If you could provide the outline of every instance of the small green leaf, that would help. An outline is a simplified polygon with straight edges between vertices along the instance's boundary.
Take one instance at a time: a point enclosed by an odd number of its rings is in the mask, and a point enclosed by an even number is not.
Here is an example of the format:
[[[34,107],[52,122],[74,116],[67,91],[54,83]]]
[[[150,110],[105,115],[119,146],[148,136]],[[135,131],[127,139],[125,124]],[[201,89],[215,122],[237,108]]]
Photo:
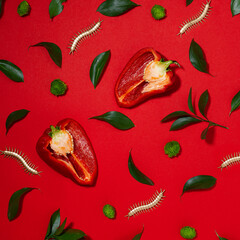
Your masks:
[[[186,6],[190,5],[193,1],[194,0],[186,0]]]
[[[93,83],[95,89],[98,84],[102,75],[102,74],[105,69],[107,63],[109,59],[110,54],[110,50],[107,51],[100,54],[93,60],[90,70],[90,78],[92,83]]]
[[[205,114],[205,110],[209,99],[209,95],[208,90],[207,90],[203,92],[200,97],[198,105],[200,113],[206,118],[207,118]]]
[[[82,231],[77,229],[68,229],[66,230],[62,233],[62,234],[58,236],[54,236],[55,239],[60,240],[78,240],[84,237],[85,236],[87,235]]]
[[[216,231],[216,235],[218,236],[219,240],[228,240],[228,239],[220,237]]]
[[[97,11],[106,16],[114,17],[117,16],[121,15],[130,10],[140,5],[137,4],[129,0],[106,0],[98,7]]]
[[[21,200],[24,195],[25,194],[37,188],[23,188],[19,190],[15,192],[14,192],[9,201],[8,212],[8,217],[9,221],[11,221],[17,217],[18,212],[21,202],[22,204]]]
[[[207,134],[210,127],[215,125],[211,123],[209,123],[207,128],[204,129],[201,134],[201,138],[202,140],[206,139]]]
[[[67,1],[65,0],[52,0],[49,6],[49,14],[51,19],[53,19],[53,18],[61,13],[64,7],[62,4],[63,3]]]
[[[144,228],[143,226],[142,232],[136,235],[132,240],[140,240],[144,230]]]
[[[188,180],[185,184],[183,188],[183,191],[181,197],[185,192],[189,191],[194,190],[208,189],[214,186],[216,182],[216,178],[213,177],[208,175],[198,175],[200,176],[196,176]]]
[[[40,42],[40,43],[33,45],[29,46],[31,47],[35,47],[40,46],[45,47],[48,52],[51,58],[57,66],[61,68],[62,64],[62,54],[61,50],[56,44],[49,42]]]
[[[129,171],[133,178],[137,180],[139,182],[147,185],[151,185],[153,186],[154,184],[152,180],[150,179],[140,171],[137,169],[134,163],[131,155],[131,150],[129,153],[128,165]]]
[[[53,237],[53,236],[56,232],[60,224],[60,209],[59,209],[53,213],[50,219],[47,231],[45,238],[45,239],[49,239]]]
[[[189,53],[189,57],[190,61],[195,68],[200,71],[205,73],[209,73],[207,63],[204,57],[203,52],[201,48],[193,39],[190,46]]]
[[[57,230],[54,235],[59,236],[57,235],[61,235],[63,231],[66,224],[67,219],[66,217],[64,221],[59,228]]]
[[[21,69],[12,63],[8,61],[4,60],[0,60],[0,71],[2,71],[7,77],[16,82],[24,82],[24,77],[22,72]]]
[[[229,115],[234,111],[240,106],[240,90],[233,98],[231,104],[231,110],[229,114]]]
[[[240,13],[240,0],[232,0],[231,3],[231,8],[232,16],[234,16]]]
[[[30,111],[23,109],[15,111],[10,114],[9,115],[6,121],[6,134],[7,134],[9,130],[12,126],[14,124],[20,120],[21,120],[26,117],[26,116]]]
[[[99,120],[104,121],[110,124],[114,127],[121,130],[127,130],[132,128],[135,126],[133,122],[125,115],[119,112],[115,111],[109,111],[111,112],[107,112],[102,115],[96,116],[89,118],[90,119],[95,119]]]
[[[161,122],[166,122],[173,119],[177,118],[181,117],[179,118],[189,116],[191,115],[184,111],[176,111],[168,115],[161,120]]]
[[[188,105],[189,109],[192,113],[196,114],[193,106],[192,95],[192,88],[190,88],[188,99]]]
[[[178,118],[178,119],[174,121],[170,129],[170,131],[174,131],[180,129],[181,129],[188,126],[190,124],[201,122],[200,120],[195,118],[191,116],[187,116],[187,117]]]

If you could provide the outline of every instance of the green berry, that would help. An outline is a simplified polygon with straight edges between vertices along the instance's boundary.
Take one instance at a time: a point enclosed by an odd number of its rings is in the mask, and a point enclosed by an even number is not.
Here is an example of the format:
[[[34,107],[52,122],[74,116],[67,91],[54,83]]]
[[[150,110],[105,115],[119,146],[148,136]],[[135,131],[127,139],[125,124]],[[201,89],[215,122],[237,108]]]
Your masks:
[[[52,94],[56,96],[60,96],[65,94],[67,90],[67,86],[64,82],[59,79],[57,79],[51,82],[51,86],[50,90]]]
[[[164,147],[165,154],[167,154],[170,158],[174,157],[178,155],[180,151],[180,147],[181,148],[178,142],[176,141],[170,141],[172,142],[168,142]]]
[[[194,239],[196,236],[196,230],[194,228],[187,226],[183,227],[180,231],[180,235],[185,239]]]
[[[29,14],[31,9],[31,8],[27,1],[22,1],[19,5],[17,11],[19,15],[19,16],[23,17],[21,16],[25,16]]]
[[[165,12],[165,8],[159,5],[154,5],[151,10],[152,17],[157,20],[164,18],[166,14]]]
[[[110,219],[114,219],[116,215],[116,211],[114,207],[108,204],[106,204],[103,208],[103,212],[106,217]]]

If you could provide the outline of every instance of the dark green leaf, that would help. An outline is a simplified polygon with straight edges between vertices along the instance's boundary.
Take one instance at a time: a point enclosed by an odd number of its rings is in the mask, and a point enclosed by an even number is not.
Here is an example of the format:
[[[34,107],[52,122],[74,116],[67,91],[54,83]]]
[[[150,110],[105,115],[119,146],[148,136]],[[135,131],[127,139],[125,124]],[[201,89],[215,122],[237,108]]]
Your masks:
[[[186,0],[186,4],[187,6],[191,4],[193,1],[194,0]]]
[[[220,237],[216,231],[216,235],[218,236],[219,240],[228,240],[228,239]]]
[[[86,237],[86,235],[83,231],[75,229],[69,229],[65,230],[62,234],[58,236],[54,236],[55,239],[60,240],[78,240],[84,237],[85,235]]]
[[[104,70],[108,61],[110,54],[110,50],[107,51],[100,54],[93,60],[90,70],[90,78],[92,83],[93,83],[95,89],[97,85],[98,84]]]
[[[98,7],[97,11],[106,16],[114,17],[117,16],[121,15],[130,10],[140,5],[137,4],[129,0],[106,0]]]
[[[204,57],[203,52],[201,48],[193,39],[190,46],[189,53],[189,57],[190,61],[195,68],[200,71],[205,73],[209,73],[207,63]]]
[[[56,232],[60,224],[60,209],[59,209],[53,213],[50,219],[47,231],[45,238],[46,239],[52,238],[53,236]]]
[[[192,178],[187,181],[184,186],[183,189],[182,196],[185,192],[189,191],[194,190],[208,189],[214,186],[216,182],[216,178],[212,177],[213,176],[204,175],[200,175]]]
[[[2,15],[3,1],[5,0],[0,0],[0,18]]]
[[[240,0],[232,0],[231,3],[231,8],[232,16],[234,16],[240,13]]]
[[[23,188],[13,193],[9,201],[8,212],[8,217],[9,221],[11,221],[17,217],[18,212],[21,202],[21,200],[24,195],[25,194],[31,191],[36,188]]]
[[[190,111],[195,114],[195,111],[193,106],[192,95],[192,88],[190,88],[188,99],[188,106]]]
[[[29,46],[31,47],[35,47],[40,46],[45,47],[48,52],[51,58],[54,62],[55,64],[61,68],[62,64],[62,54],[61,50],[56,44],[49,42],[40,42],[40,43],[33,45]]]
[[[189,125],[190,124],[201,122],[200,120],[190,116],[186,117],[179,118],[173,122],[172,127],[171,125],[170,131],[174,131],[180,129],[181,129]]]
[[[202,131],[201,136],[201,137],[202,140],[206,139],[207,134],[210,127],[215,125],[211,123],[209,123],[208,127]]]
[[[2,71],[7,77],[16,82],[24,82],[24,77],[22,72],[21,69],[12,63],[8,61],[4,60],[0,60],[0,71]]]
[[[199,99],[199,101],[198,105],[200,113],[206,118],[205,114],[205,110],[209,99],[209,94],[207,89],[206,91],[204,91],[201,95]]]
[[[131,155],[131,150],[129,153],[128,165],[129,171],[133,178],[137,180],[139,182],[145,184],[154,186],[152,185],[154,185],[153,181],[146,176],[140,171],[137,169],[134,163]]]
[[[234,111],[240,106],[240,90],[233,98],[231,104],[231,110],[229,115]]]
[[[9,130],[12,126],[14,124],[20,120],[21,120],[26,117],[26,116],[29,112],[28,110],[23,109],[15,111],[10,114],[9,115],[6,121],[6,134],[7,134]]]
[[[166,122],[173,119],[181,117],[189,116],[191,115],[184,111],[176,111],[168,115],[161,120],[161,122]]]
[[[64,7],[62,4],[64,2],[66,2],[66,0],[52,0],[49,6],[49,14],[51,19],[53,19],[53,18],[61,13]]]
[[[144,228],[143,226],[142,232],[136,235],[132,240],[140,240],[144,230]]]
[[[66,217],[63,223],[62,223],[60,227],[59,227],[55,233],[56,236],[61,235],[63,231],[66,224],[67,219]]]
[[[109,111],[111,112],[107,112],[102,115],[96,116],[89,118],[90,119],[95,119],[99,120],[104,121],[110,124],[116,128],[122,130],[127,130],[132,128],[135,126],[131,120],[125,115],[119,112],[115,111]]]

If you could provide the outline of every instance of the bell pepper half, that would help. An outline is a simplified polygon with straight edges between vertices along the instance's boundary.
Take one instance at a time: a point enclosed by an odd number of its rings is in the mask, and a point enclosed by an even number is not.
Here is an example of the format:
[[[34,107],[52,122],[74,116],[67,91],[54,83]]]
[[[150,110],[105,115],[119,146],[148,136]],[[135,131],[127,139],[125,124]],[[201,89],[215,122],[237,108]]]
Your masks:
[[[76,121],[72,119],[65,119],[57,123],[56,127],[52,126],[45,131],[38,141],[36,147],[37,152],[41,158],[43,160],[50,166],[57,171],[63,175],[71,179],[78,184],[83,185],[94,185],[97,177],[97,163],[96,156],[91,143],[89,139],[81,125]]]
[[[175,61],[165,61],[161,58],[160,54],[156,52],[153,48],[144,48],[139,51],[132,57],[123,70],[119,76],[115,88],[115,94],[117,102],[120,107],[130,108],[135,106],[151,97],[167,91],[174,83],[174,79],[173,72],[168,68],[172,64],[180,65]]]

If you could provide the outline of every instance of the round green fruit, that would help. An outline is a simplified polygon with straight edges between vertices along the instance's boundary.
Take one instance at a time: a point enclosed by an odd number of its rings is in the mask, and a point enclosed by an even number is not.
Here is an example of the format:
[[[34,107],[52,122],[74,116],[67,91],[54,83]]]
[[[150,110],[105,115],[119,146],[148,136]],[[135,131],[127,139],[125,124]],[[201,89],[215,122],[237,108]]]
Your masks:
[[[165,12],[165,8],[159,5],[154,5],[151,10],[152,17],[157,20],[159,20],[165,17],[166,13]]]

